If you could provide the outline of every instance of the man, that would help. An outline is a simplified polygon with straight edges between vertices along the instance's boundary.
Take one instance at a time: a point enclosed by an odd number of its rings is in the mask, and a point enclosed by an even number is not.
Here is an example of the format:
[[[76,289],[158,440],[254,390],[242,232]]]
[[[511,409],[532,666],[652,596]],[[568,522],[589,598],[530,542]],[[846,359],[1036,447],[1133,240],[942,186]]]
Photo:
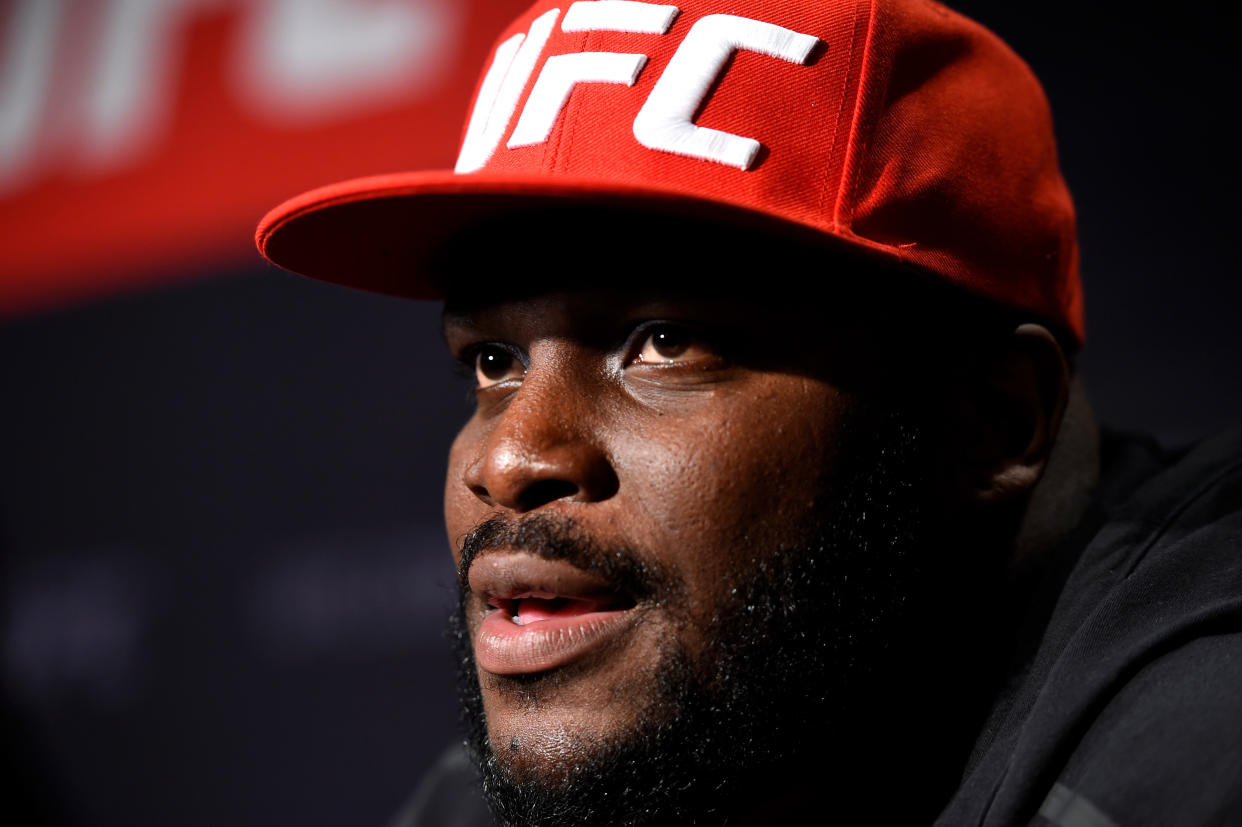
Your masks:
[[[279,207],[259,227],[258,246],[274,262],[306,275],[408,297],[445,299],[445,342],[476,383],[477,408],[451,450],[444,509],[462,587],[456,630],[473,773],[449,759],[408,816],[414,824],[488,823],[469,789],[480,789],[499,824],[770,824],[794,821],[891,824],[1221,824],[1242,822],[1242,590],[1239,434],[1172,456],[1141,440],[1101,439],[1072,363],[1084,333],[1073,208],[1057,165],[1048,106],[1029,69],[987,30],[928,0],[686,0],[673,4],[541,0],[502,36],[481,82],[455,171],[384,176],[322,188]]]

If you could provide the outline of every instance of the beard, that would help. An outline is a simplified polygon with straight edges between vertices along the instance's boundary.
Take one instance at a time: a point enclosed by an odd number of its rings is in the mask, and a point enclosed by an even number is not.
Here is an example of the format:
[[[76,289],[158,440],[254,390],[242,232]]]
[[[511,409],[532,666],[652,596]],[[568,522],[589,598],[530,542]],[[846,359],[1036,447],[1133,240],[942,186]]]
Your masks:
[[[863,744],[876,736],[875,721],[884,719],[884,688],[931,629],[911,622],[913,595],[930,587],[918,550],[925,541],[929,473],[922,426],[890,412],[855,429],[837,475],[836,494],[800,528],[803,543],[758,554],[750,570],[740,572],[711,618],[704,637],[711,644],[693,658],[677,641],[665,644],[646,678],[650,690],[627,732],[579,745],[541,771],[519,770],[508,754],[520,744],[490,744],[483,700],[466,621],[466,573],[473,558],[488,548],[509,547],[568,562],[623,585],[630,594],[659,596],[665,609],[675,613],[686,597],[675,579],[628,549],[599,546],[564,520],[535,515],[515,522],[488,520],[465,537],[461,567],[461,603],[450,624],[459,666],[459,690],[470,755],[480,775],[484,794],[498,825],[596,825],[719,824],[765,792],[809,782],[820,796],[836,799],[824,786],[829,778],[848,788],[848,776],[876,759]],[[537,704],[540,691],[564,677],[553,674],[504,679],[502,688]],[[815,816],[841,813],[819,801]]]

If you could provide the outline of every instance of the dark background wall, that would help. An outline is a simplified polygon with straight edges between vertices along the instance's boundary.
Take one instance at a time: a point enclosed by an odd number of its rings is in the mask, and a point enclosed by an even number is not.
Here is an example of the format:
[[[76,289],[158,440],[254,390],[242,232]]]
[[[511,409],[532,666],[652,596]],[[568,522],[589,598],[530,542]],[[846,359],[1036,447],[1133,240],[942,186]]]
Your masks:
[[[448,440],[469,411],[466,386],[453,377],[436,332],[438,307],[393,301],[298,279],[257,264],[240,272],[206,273],[186,284],[11,321],[0,327],[0,544],[8,799],[33,801],[56,823],[76,825],[382,825],[455,731],[450,663],[440,634],[452,576],[440,521],[440,489]],[[1242,419],[1242,301],[1235,236],[1236,140],[1228,125],[1238,79],[1236,51],[1213,7],[1155,11],[1134,3],[954,3],[1002,34],[1045,80],[1056,113],[1064,168],[1079,205],[1090,333],[1080,365],[1103,420],[1177,444]]]

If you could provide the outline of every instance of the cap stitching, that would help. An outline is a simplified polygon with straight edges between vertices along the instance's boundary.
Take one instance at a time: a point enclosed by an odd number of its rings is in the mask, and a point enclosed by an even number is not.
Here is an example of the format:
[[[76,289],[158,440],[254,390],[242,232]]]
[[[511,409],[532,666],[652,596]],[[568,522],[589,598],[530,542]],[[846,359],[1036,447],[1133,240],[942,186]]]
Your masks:
[[[860,138],[860,122],[864,113],[866,81],[870,74],[873,39],[877,14],[876,7],[876,0],[871,0],[864,43],[862,60],[856,86],[855,106],[846,147],[841,176],[833,209],[832,221],[834,230],[839,231],[842,227],[841,216],[843,205],[847,199],[852,200],[856,183],[855,171],[852,166],[856,143]]]
[[[817,211],[820,215],[824,214],[828,195],[828,183],[832,170],[832,159],[835,152],[841,119],[846,107],[846,96],[843,91],[840,103],[833,123],[832,137],[823,171],[824,179],[820,187],[820,194]],[[847,83],[849,78],[848,67],[852,67],[857,41],[857,30],[858,3],[855,3],[851,28],[850,51],[847,60]],[[835,203],[832,218],[832,227],[835,232],[837,228]],[[830,50],[833,45],[829,44]]]

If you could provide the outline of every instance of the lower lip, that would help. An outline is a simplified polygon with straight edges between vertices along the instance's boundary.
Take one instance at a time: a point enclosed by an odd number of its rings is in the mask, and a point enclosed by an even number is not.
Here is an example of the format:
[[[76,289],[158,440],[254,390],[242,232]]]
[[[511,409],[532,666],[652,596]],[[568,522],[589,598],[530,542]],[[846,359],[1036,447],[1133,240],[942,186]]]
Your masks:
[[[481,625],[475,639],[475,658],[479,667],[488,672],[499,675],[531,674],[550,670],[567,664],[604,645],[628,627],[633,611],[628,609],[603,611],[546,620],[519,625],[503,610],[495,609],[488,614]]]

